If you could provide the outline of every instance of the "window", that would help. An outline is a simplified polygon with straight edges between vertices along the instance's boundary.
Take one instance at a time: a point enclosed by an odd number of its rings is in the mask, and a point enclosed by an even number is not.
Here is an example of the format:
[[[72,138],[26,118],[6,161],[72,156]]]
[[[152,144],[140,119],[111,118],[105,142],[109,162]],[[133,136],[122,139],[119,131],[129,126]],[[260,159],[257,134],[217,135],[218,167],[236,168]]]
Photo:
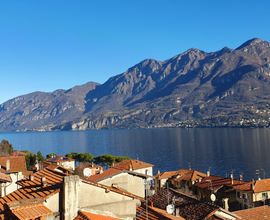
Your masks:
[[[266,199],[268,199],[268,193],[262,193],[262,197]]]
[[[242,198],[241,195],[241,194],[238,190],[237,192],[237,196],[238,198]]]

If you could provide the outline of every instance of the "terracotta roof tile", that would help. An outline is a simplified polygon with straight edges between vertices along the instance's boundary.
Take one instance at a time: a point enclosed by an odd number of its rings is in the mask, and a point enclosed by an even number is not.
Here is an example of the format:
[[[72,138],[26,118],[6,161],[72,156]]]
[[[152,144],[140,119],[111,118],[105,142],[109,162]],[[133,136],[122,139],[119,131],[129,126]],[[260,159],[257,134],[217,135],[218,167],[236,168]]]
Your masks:
[[[40,217],[49,215],[53,214],[53,212],[42,204],[38,203],[39,204],[28,204],[18,207],[20,208],[11,209],[12,213],[19,219],[21,220],[34,219]]]
[[[3,182],[12,182],[12,179],[11,179],[10,175],[2,173],[0,173],[0,181]]]
[[[4,208],[4,204],[11,202],[17,201],[23,199],[23,200],[39,198],[43,198],[45,199],[55,194],[60,192],[60,188],[62,187],[63,179],[67,174],[66,173],[51,169],[45,168],[45,169],[19,181],[17,181],[18,186],[19,185],[23,187],[9,194],[4,197],[0,198],[0,215]],[[46,182],[42,182],[42,177],[44,181]]]
[[[24,156],[21,156],[17,157],[0,157],[0,163],[1,167],[0,172],[6,172],[6,166],[8,159],[10,162],[10,172],[14,172],[25,171],[27,170],[26,167],[25,157]]]
[[[119,220],[119,218],[109,217],[111,216],[106,216],[98,214],[91,213],[83,211],[79,211],[78,216],[73,220]]]
[[[224,186],[229,186],[233,187],[239,185],[246,184],[247,182],[234,179],[233,180],[233,185],[230,178],[226,178],[215,176],[209,175],[211,176],[206,177],[199,182],[195,184],[196,187],[206,189],[206,188],[210,189],[212,184],[212,187],[213,191],[217,191],[219,189]]]
[[[255,220],[270,219],[270,207],[266,205],[267,206],[262,206],[254,208],[246,209],[238,211],[232,212],[238,216],[242,217],[243,220],[247,219],[250,220]]]
[[[235,189],[245,191],[249,191],[255,193],[270,191],[270,179],[261,179],[263,180],[258,180],[251,182],[245,183],[245,184],[233,187]],[[252,188],[252,183],[254,186],[254,191]]]
[[[130,168],[130,167],[134,170],[150,167],[153,167],[154,165],[147,163],[137,160],[131,160],[127,159],[115,164],[114,167],[117,168],[127,170],[131,169]]]
[[[161,173],[154,176],[155,178],[159,180],[162,179],[167,179],[173,177],[176,173],[178,171],[168,171]]]
[[[164,190],[160,191],[149,198],[148,202],[153,202],[154,207],[156,207],[160,209],[166,210],[166,206],[168,205],[168,199],[171,205],[173,198],[178,199],[179,199],[179,201],[175,201],[175,208],[179,208],[179,214],[182,218],[186,219],[201,220],[208,216],[208,215],[214,211],[218,210],[218,207],[212,205],[207,203],[202,202],[196,199],[190,197],[186,195],[180,193],[175,190],[171,189],[168,190]]]
[[[103,173],[93,175],[87,178],[86,179],[86,180],[94,182],[96,182],[111,176],[119,173],[123,171],[120,169],[118,169],[113,167],[108,169],[104,171],[103,172]]]
[[[207,175],[198,171],[190,170],[185,171],[187,172],[182,172],[182,174],[178,173],[174,176],[176,176],[175,179],[176,182],[179,182],[183,180],[188,181],[194,181],[205,178]]]
[[[181,217],[177,217],[169,214],[164,210],[157,208],[149,206],[146,213],[146,206],[144,205],[140,206],[136,209],[136,220],[145,220],[147,215],[149,220],[183,220],[185,219]]]

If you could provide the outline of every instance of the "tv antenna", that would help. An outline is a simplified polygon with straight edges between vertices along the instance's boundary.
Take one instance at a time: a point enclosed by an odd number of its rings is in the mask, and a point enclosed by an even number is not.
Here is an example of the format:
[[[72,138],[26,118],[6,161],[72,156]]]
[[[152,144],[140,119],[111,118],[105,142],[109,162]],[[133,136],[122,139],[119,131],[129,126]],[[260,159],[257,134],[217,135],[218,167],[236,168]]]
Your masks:
[[[172,204],[168,204],[166,207],[166,210],[168,214],[173,214],[174,216],[175,205],[175,201],[178,201],[183,202],[183,198],[182,197],[180,198],[175,199],[175,196],[173,196],[172,200]]]
[[[91,176],[92,174],[92,172],[90,168],[85,168],[83,171],[84,176],[87,178]]]

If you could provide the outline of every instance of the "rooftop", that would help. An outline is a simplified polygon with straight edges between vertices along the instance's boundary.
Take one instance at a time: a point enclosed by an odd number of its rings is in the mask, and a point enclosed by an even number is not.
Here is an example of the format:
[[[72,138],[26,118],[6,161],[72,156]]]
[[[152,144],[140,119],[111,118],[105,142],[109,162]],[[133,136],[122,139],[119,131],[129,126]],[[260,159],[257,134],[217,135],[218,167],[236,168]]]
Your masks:
[[[164,172],[156,175],[154,177],[159,180],[163,179],[167,179],[173,177],[176,173],[178,171],[166,171],[168,172]]]
[[[20,156],[16,157],[0,157],[0,163],[1,167],[0,172],[6,172],[8,171],[7,168],[6,169],[7,162],[9,159],[10,165],[10,169],[9,171],[12,172],[26,171],[27,170],[26,167],[25,157],[23,156]]]
[[[101,180],[114,175],[123,172],[121,171],[123,170],[119,169],[113,167],[111,168],[110,168],[106,170],[102,173],[93,175],[85,179],[89,180],[87,181],[97,182]]]
[[[210,190],[212,186],[212,190],[215,191],[219,190],[221,187],[226,186],[236,186],[244,184],[248,183],[247,182],[234,179],[232,182],[231,178],[225,178],[211,175],[207,177],[206,177],[199,182],[194,185],[199,188],[208,189]]]
[[[251,182],[249,182],[239,186],[235,186],[234,189],[236,189],[244,191],[249,191],[255,193],[264,192],[266,191],[270,191],[270,179],[261,179],[263,180],[258,180]],[[252,189],[252,184],[254,184],[254,189]]]
[[[161,209],[149,206],[148,205],[147,213],[146,211],[146,206],[144,205],[140,206],[136,209],[136,220],[145,220],[147,215],[149,220],[160,220],[158,219],[167,220],[183,220],[185,219],[179,216],[180,217],[178,217],[168,214],[166,211]]]
[[[194,181],[205,178],[207,175],[204,173],[202,173],[198,171],[192,170],[188,170],[187,172],[177,173],[176,172],[175,179],[173,179],[177,182],[179,182],[183,180],[186,181]]]
[[[207,203],[202,202],[196,199],[190,197],[186,195],[180,193],[175,190],[171,189],[167,190],[163,190],[155,194],[151,197],[150,197],[148,201],[153,203],[154,207],[164,210],[166,210],[166,206],[169,204],[167,203],[172,204],[174,198],[175,200],[175,208],[179,208],[179,214],[182,218],[187,219],[199,220],[204,219],[210,214],[213,212],[218,210],[218,207],[212,205]]]
[[[0,182],[12,182],[12,180],[9,174],[0,173]]]
[[[75,159],[70,158],[63,156],[56,156],[51,158],[50,158],[45,161],[50,162],[58,163],[57,162],[59,163],[71,161],[75,161]]]
[[[12,213],[19,219],[25,220],[28,219],[35,219],[44,216],[53,214],[53,212],[42,204],[43,203],[32,203],[30,202],[25,204],[18,207],[17,206],[19,202],[18,201],[14,202],[6,203]]]
[[[255,220],[270,219],[270,207],[266,205],[267,206],[260,206],[255,208],[251,208],[238,211],[232,212],[238,216],[242,217],[242,220],[248,219],[249,220]]]
[[[9,202],[21,201],[25,200],[41,198],[45,199],[55,194],[60,192],[60,189],[62,185],[63,179],[68,173],[61,172],[54,169],[45,168],[45,169],[19,181],[17,181],[18,186],[19,185],[23,187],[9,194],[4,197],[0,198],[0,213],[4,211],[4,204],[11,203]]]
[[[127,159],[115,164],[114,167],[117,168],[125,170],[130,170],[128,169],[132,168],[132,170],[136,170],[150,167],[153,167],[154,165],[147,163],[137,160],[131,160]]]

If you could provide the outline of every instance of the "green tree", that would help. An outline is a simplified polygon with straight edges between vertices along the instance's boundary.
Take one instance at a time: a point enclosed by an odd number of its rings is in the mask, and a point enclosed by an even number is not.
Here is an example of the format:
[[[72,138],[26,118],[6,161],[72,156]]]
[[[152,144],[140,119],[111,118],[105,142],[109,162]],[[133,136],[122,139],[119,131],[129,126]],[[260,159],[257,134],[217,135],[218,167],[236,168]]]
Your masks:
[[[0,144],[0,150],[1,156],[12,156],[14,150],[12,144],[11,144],[6,140],[3,139],[1,143]]]
[[[79,162],[92,162],[94,158],[94,156],[93,156],[89,153],[80,153],[77,158]]]
[[[58,156],[56,153],[49,153],[51,154],[47,154],[46,157],[47,159]]]
[[[69,153],[65,155],[66,157],[74,159],[77,161],[78,161],[79,153],[75,152],[71,152],[73,153]]]
[[[128,157],[114,156],[109,154],[105,154],[94,158],[95,163],[100,165],[103,166],[107,167],[112,166],[113,163],[117,163],[122,161],[126,159],[131,159]]]
[[[38,162],[42,162],[46,160],[45,159],[41,152],[39,151],[38,151],[36,156],[36,160],[38,160]]]

